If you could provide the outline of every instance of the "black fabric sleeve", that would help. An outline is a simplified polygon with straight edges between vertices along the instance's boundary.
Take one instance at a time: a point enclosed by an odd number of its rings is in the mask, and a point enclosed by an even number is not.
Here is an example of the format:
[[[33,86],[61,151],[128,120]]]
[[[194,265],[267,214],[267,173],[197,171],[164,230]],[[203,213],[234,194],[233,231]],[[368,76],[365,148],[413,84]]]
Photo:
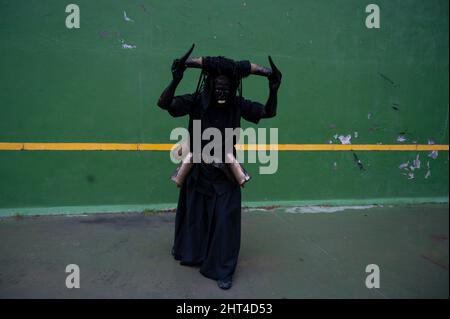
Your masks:
[[[240,61],[236,62],[238,73],[238,74],[240,78],[244,78],[249,76],[251,71],[251,64],[249,60],[242,60],[244,61]]]
[[[184,94],[186,95],[175,96],[172,101],[171,105],[167,109],[167,110],[171,116],[176,117],[180,117],[186,115],[191,114],[195,102],[195,98],[194,94]]]
[[[265,112],[264,107],[261,103],[248,100],[242,98],[240,101],[241,117],[248,121],[253,123],[258,124],[260,120],[264,116]]]

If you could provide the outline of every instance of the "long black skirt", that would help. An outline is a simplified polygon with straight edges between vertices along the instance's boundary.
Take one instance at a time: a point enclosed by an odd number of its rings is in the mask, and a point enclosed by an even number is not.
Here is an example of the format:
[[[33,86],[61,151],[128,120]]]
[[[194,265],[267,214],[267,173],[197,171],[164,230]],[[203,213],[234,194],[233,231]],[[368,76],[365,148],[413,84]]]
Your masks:
[[[200,265],[200,273],[209,278],[216,280],[223,280],[230,279],[235,271],[239,255],[241,232],[241,190],[238,184],[231,181],[217,171],[211,176],[211,172],[205,173],[200,166],[196,166],[186,180],[180,191],[176,215],[175,228],[175,238],[172,252],[175,259],[180,261],[181,265]]]

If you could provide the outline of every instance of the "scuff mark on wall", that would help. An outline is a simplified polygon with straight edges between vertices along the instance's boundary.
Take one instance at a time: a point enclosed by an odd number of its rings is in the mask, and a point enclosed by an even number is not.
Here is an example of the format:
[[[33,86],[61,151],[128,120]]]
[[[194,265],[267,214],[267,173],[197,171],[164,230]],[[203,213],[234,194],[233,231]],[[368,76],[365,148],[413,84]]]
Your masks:
[[[363,165],[361,161],[358,157],[356,153],[353,152],[353,155],[354,159],[358,166],[360,170],[365,170]]]
[[[146,8],[144,4],[140,4],[140,6],[139,6],[144,13],[148,15],[149,15],[149,13]]]
[[[393,81],[388,77],[380,72],[377,73],[382,77],[382,78],[388,82],[393,85],[395,85],[395,82]]]
[[[119,32],[102,31],[100,31],[98,32],[98,33],[101,38],[112,38],[116,37],[117,38],[121,36],[121,33]]]

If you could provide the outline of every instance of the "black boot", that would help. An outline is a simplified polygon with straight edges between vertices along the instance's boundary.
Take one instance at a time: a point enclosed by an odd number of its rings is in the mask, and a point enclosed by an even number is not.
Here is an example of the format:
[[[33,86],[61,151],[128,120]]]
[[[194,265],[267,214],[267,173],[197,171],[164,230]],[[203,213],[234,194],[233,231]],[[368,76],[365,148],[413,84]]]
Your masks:
[[[218,287],[225,290],[230,289],[232,286],[232,279],[227,279],[223,280],[218,280],[217,283]]]

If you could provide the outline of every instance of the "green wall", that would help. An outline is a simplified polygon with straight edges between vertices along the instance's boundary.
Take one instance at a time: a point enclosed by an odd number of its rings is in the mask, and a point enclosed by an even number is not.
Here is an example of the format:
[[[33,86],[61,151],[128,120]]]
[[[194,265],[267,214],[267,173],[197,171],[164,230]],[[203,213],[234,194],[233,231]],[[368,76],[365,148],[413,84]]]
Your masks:
[[[214,1],[76,0],[81,9],[81,29],[67,29],[65,25],[67,1],[0,0],[0,142],[90,142],[113,143],[169,143],[169,133],[174,127],[187,125],[187,118],[174,119],[156,106],[157,98],[170,79],[170,63],[195,42],[194,55],[223,55],[267,65],[267,55],[271,54],[283,72],[283,81],[279,96],[279,113],[275,119],[261,121],[260,127],[279,127],[279,143],[327,144],[333,135],[359,133],[353,144],[396,144],[398,134],[405,131],[409,143],[426,144],[429,137],[439,144],[448,144],[449,29],[447,0],[376,0],[381,10],[381,29],[365,28],[365,7],[371,1],[351,0]],[[73,206],[82,207],[104,205],[140,205],[176,203],[178,189],[167,179],[174,168],[167,152],[83,151],[0,151],[0,215],[26,208]],[[258,175],[256,164],[245,165],[254,177],[243,192],[245,202],[280,201],[338,203],[448,200],[448,152],[440,152],[437,159],[427,159],[428,152],[419,153],[423,164],[413,180],[408,180],[397,166],[416,157],[416,152],[356,152],[367,170],[361,171],[354,161],[352,152],[280,152],[278,172],[274,175]],[[264,102],[267,96],[267,79],[251,77],[244,82],[244,96]],[[198,71],[188,70],[177,93],[188,93],[195,89]],[[425,179],[427,160],[430,160],[431,178]],[[120,39],[137,48],[122,49]],[[134,22],[126,22],[123,17],[124,10]]]

